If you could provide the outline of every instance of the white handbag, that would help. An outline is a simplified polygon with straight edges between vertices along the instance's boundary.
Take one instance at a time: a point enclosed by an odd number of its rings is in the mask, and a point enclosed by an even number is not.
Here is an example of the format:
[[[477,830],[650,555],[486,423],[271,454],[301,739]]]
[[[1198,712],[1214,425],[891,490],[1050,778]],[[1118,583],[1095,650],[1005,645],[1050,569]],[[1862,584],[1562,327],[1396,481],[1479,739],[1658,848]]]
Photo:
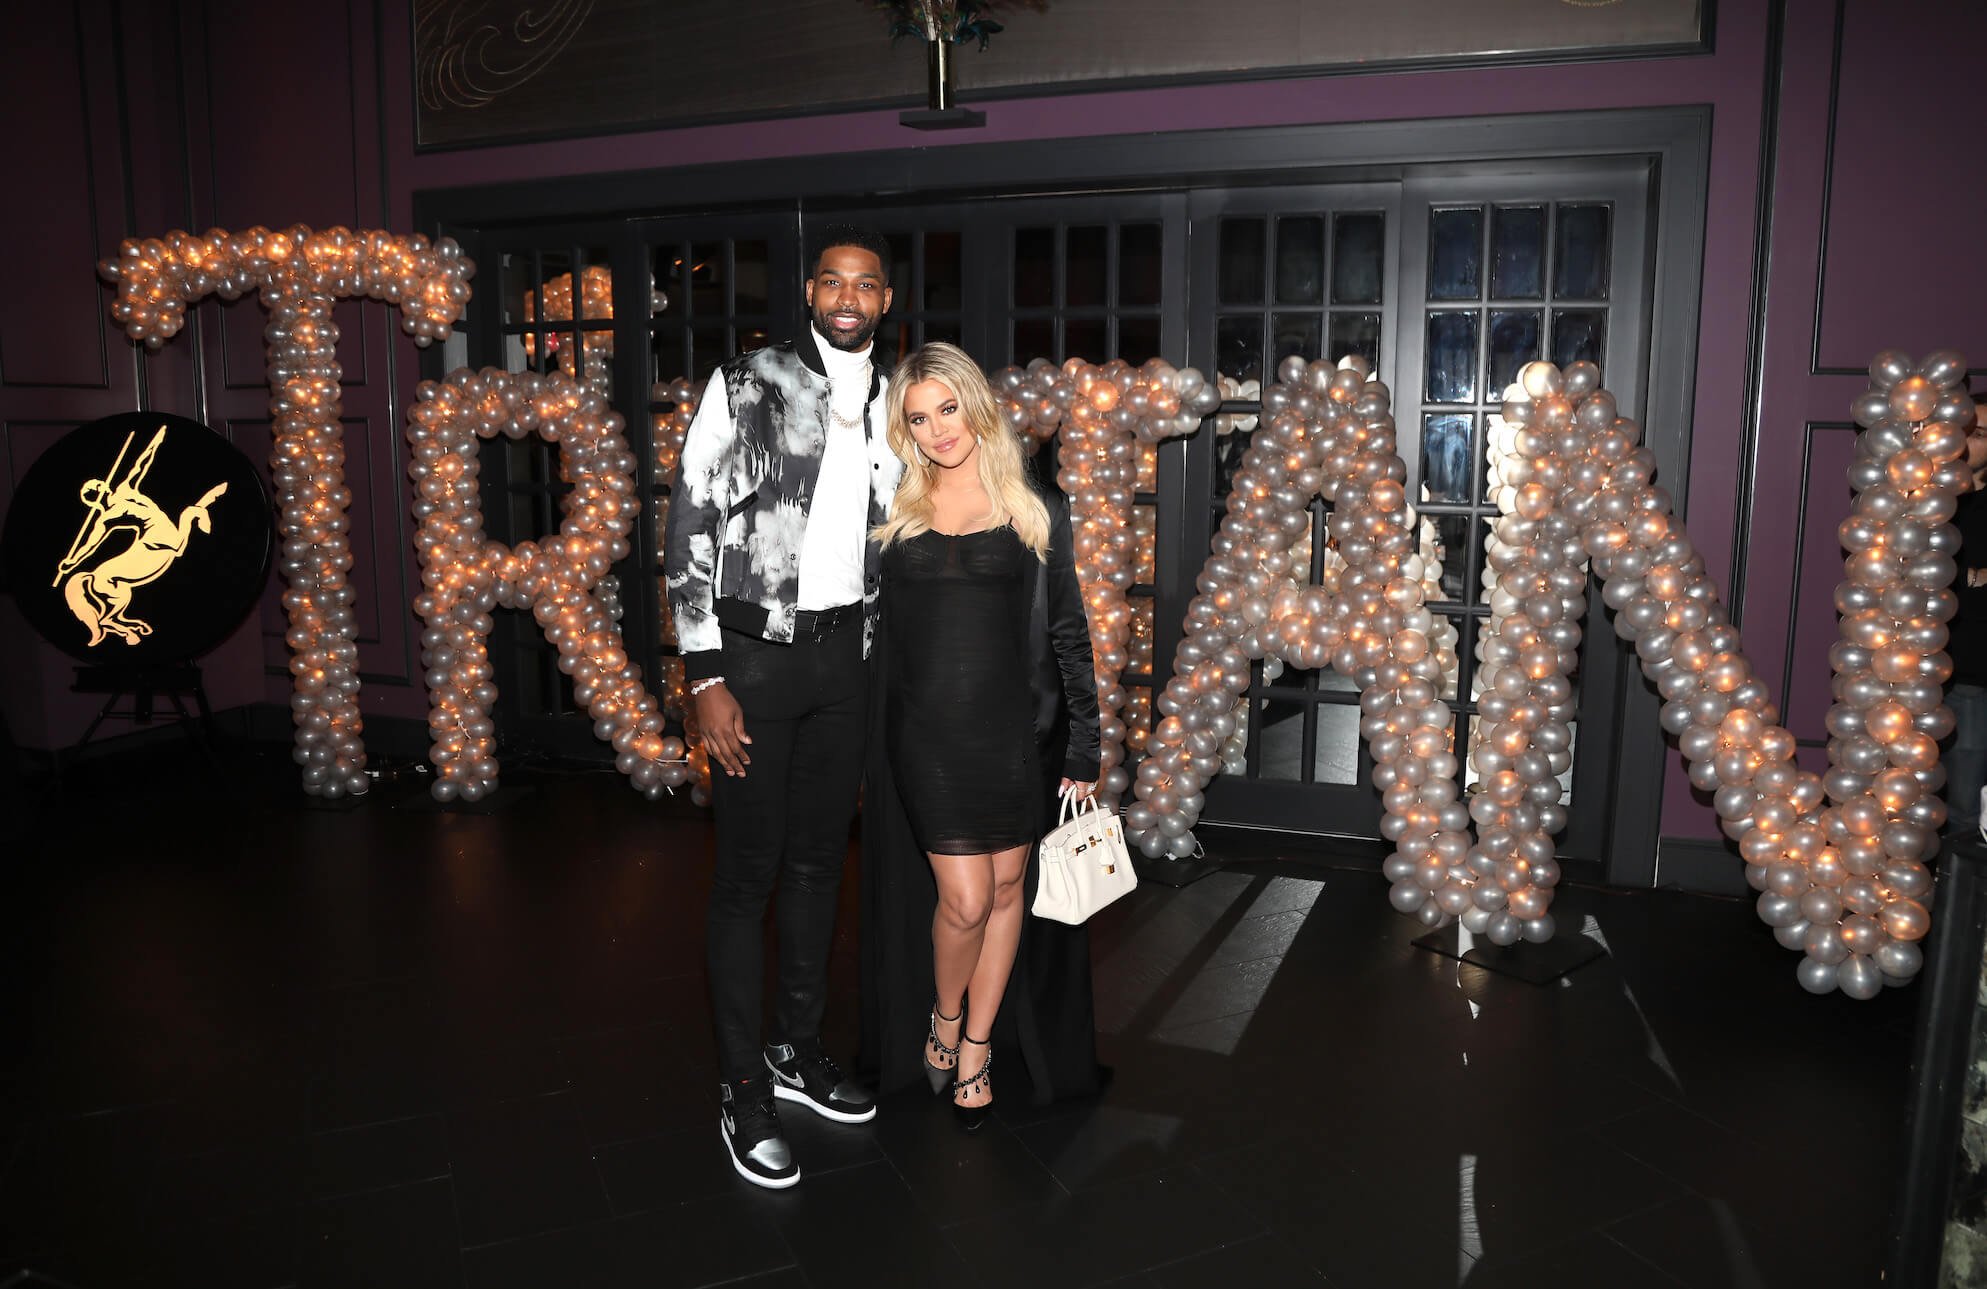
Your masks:
[[[1063,794],[1058,825],[1040,843],[1038,888],[1031,910],[1037,916],[1077,926],[1135,888],[1138,883],[1124,838],[1122,822],[1113,811],[1102,808],[1094,795],[1079,806],[1073,792]]]

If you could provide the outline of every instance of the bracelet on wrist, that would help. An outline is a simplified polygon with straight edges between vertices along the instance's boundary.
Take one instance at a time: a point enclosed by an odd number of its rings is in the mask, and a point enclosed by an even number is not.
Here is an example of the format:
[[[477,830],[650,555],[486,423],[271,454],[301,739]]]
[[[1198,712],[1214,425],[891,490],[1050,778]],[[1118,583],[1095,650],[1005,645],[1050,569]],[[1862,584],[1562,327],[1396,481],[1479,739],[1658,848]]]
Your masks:
[[[689,691],[690,695],[694,697],[715,686],[724,683],[724,676],[715,676],[699,680],[691,684]]]

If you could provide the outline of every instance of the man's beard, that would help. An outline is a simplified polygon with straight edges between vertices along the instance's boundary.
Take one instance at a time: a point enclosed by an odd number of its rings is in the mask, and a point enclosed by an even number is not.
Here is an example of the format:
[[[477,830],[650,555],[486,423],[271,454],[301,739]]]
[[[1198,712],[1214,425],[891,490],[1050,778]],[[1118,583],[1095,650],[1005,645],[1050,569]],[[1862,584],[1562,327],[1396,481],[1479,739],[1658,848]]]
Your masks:
[[[817,309],[811,312],[815,329],[833,347],[845,352],[853,352],[861,349],[869,343],[880,325],[882,315],[865,319],[862,325],[851,332],[842,333],[831,326],[832,314]]]

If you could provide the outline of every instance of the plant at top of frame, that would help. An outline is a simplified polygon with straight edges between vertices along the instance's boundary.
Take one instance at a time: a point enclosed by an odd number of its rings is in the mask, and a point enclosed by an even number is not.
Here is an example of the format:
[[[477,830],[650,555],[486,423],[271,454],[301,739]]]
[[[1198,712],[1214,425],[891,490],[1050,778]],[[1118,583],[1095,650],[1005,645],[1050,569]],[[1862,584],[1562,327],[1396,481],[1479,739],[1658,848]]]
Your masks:
[[[963,44],[977,40],[980,49],[985,51],[992,35],[1005,29],[995,18],[995,9],[1023,7],[1043,12],[1049,0],[867,0],[876,8],[890,16],[892,43],[908,35],[930,42],[944,41]]]

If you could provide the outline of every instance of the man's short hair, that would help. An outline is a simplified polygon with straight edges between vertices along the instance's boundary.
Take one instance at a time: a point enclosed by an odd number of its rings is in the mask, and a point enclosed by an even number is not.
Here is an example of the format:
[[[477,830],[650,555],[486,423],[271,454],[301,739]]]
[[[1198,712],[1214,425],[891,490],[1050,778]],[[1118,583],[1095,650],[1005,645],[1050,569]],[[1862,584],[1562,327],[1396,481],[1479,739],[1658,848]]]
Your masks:
[[[890,243],[884,235],[872,227],[845,223],[835,223],[824,226],[813,240],[809,262],[809,277],[814,276],[818,271],[822,257],[832,248],[843,246],[860,248],[875,255],[882,267],[885,284],[888,284],[892,255]]]

